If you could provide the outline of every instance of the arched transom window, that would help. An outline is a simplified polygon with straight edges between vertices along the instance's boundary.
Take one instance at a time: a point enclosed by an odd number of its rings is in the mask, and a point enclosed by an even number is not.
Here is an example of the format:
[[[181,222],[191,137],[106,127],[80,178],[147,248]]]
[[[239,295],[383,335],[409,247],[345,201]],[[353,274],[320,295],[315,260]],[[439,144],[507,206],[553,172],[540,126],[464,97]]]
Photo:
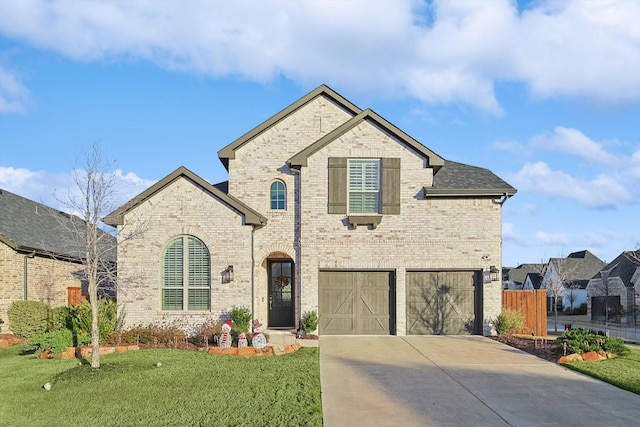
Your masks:
[[[286,185],[281,180],[277,180],[271,183],[270,190],[270,210],[286,210]]]
[[[210,257],[209,252],[205,244],[197,238],[189,236],[181,236],[171,241],[167,246],[164,252],[162,262],[162,310],[210,310]]]

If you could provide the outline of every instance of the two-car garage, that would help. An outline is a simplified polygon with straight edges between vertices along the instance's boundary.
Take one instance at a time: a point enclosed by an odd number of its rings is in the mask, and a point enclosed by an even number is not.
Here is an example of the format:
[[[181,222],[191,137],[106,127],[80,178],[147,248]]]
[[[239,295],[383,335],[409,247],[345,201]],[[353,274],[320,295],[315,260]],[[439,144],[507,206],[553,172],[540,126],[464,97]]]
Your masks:
[[[396,286],[395,271],[319,271],[319,334],[324,335],[387,335],[396,333]],[[466,271],[408,271],[405,276],[406,284],[406,335],[460,334],[481,333],[482,305],[481,292],[476,292],[479,287],[480,272],[470,270]]]

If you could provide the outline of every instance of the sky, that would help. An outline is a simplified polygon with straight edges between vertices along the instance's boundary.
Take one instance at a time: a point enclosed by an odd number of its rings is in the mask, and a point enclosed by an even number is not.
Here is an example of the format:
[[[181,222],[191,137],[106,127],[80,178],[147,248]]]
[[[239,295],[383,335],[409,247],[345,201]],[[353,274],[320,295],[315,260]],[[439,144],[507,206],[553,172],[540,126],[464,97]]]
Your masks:
[[[362,108],[370,108],[447,160],[488,168],[519,191],[503,205],[503,266],[540,262],[584,249],[609,262],[623,251],[636,249],[640,242],[640,2],[632,0],[490,1],[349,0],[345,1],[107,1],[3,0],[0,4],[0,188],[60,209],[60,195],[74,186],[72,176],[93,144],[118,165],[114,171],[123,182],[119,196],[122,203],[182,165],[214,184],[229,179],[216,152],[323,83]]]

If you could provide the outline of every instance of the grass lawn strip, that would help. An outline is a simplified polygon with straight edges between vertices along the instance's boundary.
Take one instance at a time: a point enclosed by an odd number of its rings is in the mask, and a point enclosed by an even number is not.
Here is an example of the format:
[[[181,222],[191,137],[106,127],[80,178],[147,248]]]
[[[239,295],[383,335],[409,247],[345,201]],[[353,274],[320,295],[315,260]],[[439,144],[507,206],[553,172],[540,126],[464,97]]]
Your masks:
[[[619,357],[598,362],[575,362],[562,364],[571,369],[601,380],[620,388],[640,395],[640,349],[632,348],[630,353]]]
[[[161,349],[112,354],[101,357],[102,366],[98,371],[85,364],[80,367],[77,360],[42,360],[19,355],[20,346],[0,350],[0,419],[9,421],[9,425],[65,425],[72,422],[78,425],[205,425],[322,426],[318,348],[304,348],[295,353],[279,357],[246,358],[216,357],[203,352]],[[49,381],[53,389],[47,393],[41,386]]]

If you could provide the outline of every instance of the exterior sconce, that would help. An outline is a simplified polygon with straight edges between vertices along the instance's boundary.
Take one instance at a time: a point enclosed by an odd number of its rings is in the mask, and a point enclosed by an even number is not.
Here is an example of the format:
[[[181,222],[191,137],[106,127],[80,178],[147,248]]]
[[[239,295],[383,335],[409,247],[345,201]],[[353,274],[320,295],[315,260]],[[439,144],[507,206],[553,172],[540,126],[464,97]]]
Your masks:
[[[499,281],[500,279],[499,275],[500,271],[499,269],[494,266],[490,266],[491,281]]]
[[[234,279],[234,272],[233,265],[229,265],[221,274],[222,274],[222,282],[225,283],[229,283],[233,281]]]

